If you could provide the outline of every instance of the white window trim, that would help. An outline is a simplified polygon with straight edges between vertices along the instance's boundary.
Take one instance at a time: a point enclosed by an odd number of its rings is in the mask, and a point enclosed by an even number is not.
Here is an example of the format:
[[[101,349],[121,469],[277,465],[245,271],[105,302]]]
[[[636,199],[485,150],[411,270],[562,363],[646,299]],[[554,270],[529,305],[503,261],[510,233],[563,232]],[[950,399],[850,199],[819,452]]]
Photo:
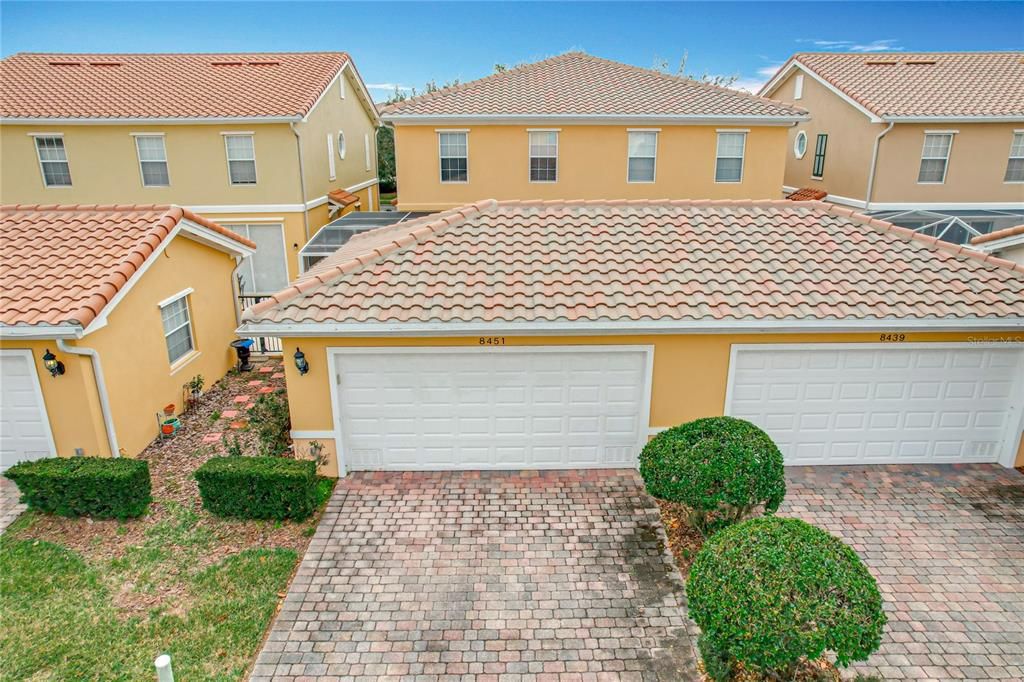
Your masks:
[[[138,163],[140,175],[140,181],[143,188],[162,188],[171,186],[169,167],[169,162],[167,155],[165,137],[165,133],[130,133],[135,147]],[[168,183],[161,185],[146,184],[144,175],[140,150],[138,144],[138,139],[145,137],[158,137],[163,141],[164,147],[164,162],[167,173]]]
[[[803,98],[804,76],[802,73],[798,73],[795,75],[794,86],[794,100],[799,100]]]
[[[944,185],[947,178],[953,144],[958,131],[954,130],[925,130],[923,135],[922,150],[919,159],[917,184],[922,185]],[[930,135],[944,135],[949,136],[949,145],[944,160],[943,173],[941,181],[921,181],[920,176],[921,162],[926,159],[924,154],[927,144],[927,137]],[[930,161],[941,157],[927,157]]]
[[[435,129],[437,136],[437,141],[439,157],[438,170],[439,183],[447,185],[452,184],[469,184],[470,180],[469,149],[469,129]],[[441,133],[461,133],[465,135],[466,145],[466,180],[462,181],[444,180],[443,176],[441,160],[443,158],[441,154]],[[448,158],[460,158],[458,157],[447,157]]]
[[[794,140],[793,152],[796,159],[800,160],[805,157],[808,149],[809,139],[806,131],[800,130],[797,134]],[[798,140],[802,137],[804,141],[804,148],[802,153],[798,151]]]
[[[229,185],[242,187],[258,185],[258,169],[256,160],[255,141],[255,133],[250,131],[239,131],[237,132],[222,132],[221,134],[224,140],[226,164],[226,168],[228,176]],[[228,150],[228,137],[250,137],[252,140],[252,149],[253,147],[252,159],[231,159]],[[230,163],[232,160],[237,161],[244,161],[251,160],[253,164],[256,181],[252,183],[236,183],[232,181]]]
[[[627,184],[652,184],[656,183],[657,177],[657,165],[658,149],[660,138],[660,128],[641,129],[633,128],[627,130],[627,157],[626,180]],[[654,152],[653,157],[631,157],[629,151],[629,133],[653,133],[655,136]],[[631,158],[654,158],[654,166],[651,180],[629,180],[629,162]]]
[[[556,129],[527,129],[528,160],[527,175],[529,184],[546,184],[548,185],[557,183],[559,178],[559,172],[560,130]],[[555,133],[555,152],[554,157],[547,156],[535,158],[554,158],[556,163],[554,180],[533,180],[531,176],[531,169],[533,156],[532,151],[531,134],[534,133]]]
[[[346,99],[346,87],[344,71],[339,74],[339,95],[342,100]]]
[[[1011,137],[1010,148],[1007,159],[1007,167],[1009,164],[1010,160],[1017,159],[1024,159],[1024,156],[1012,156],[1013,146],[1015,138],[1019,135],[1024,136],[1024,130],[1020,129],[1015,129]],[[1004,170],[1004,179],[1003,184],[1015,185],[1024,184],[1024,180],[1015,181],[1011,180],[1005,180],[1006,174]]]
[[[333,133],[327,133],[326,138],[327,146],[328,168],[328,176],[330,181],[334,181],[336,178],[336,167],[334,155],[334,137]]]
[[[64,134],[60,132],[58,133],[28,133],[28,136],[33,138],[33,146],[36,153],[39,168],[44,189],[68,189],[73,187],[73,176],[71,183],[64,185],[51,185],[47,184],[44,168],[44,162],[41,157],[40,150],[38,146],[37,138],[61,138],[62,142],[64,141]],[[69,176],[70,174],[70,157],[66,142],[64,144],[65,162],[68,166]]]
[[[240,228],[244,228],[246,237],[252,240],[248,228],[250,224],[256,223],[262,226],[271,226],[276,225],[280,228],[279,232],[281,237],[282,251],[284,256],[283,265],[286,283],[291,280],[288,267],[289,261],[287,241],[285,233],[285,224],[283,218],[268,219],[264,218],[221,218],[216,221],[237,231]],[[240,292],[246,296],[272,296],[277,291],[259,291],[254,289],[250,291]],[[302,272],[301,263],[301,256],[296,255],[299,266],[299,272]],[[239,268],[240,272],[246,258],[251,258],[252,254],[242,259]],[[255,282],[249,282],[251,287]]]
[[[716,130],[716,153],[713,179],[715,184],[728,184],[733,185],[742,183],[744,178],[745,166],[746,141],[749,130],[731,129]],[[726,157],[719,156],[719,148],[721,136],[725,134],[737,134],[742,136],[742,154],[738,157],[732,156]],[[728,159],[740,158],[740,177],[736,180],[718,180],[718,161],[723,158]]]
[[[347,142],[346,137],[343,130],[339,130],[337,134],[338,138],[338,148],[337,152],[341,160],[345,160],[346,154]]]
[[[372,160],[370,142],[370,137],[369,133],[364,133],[364,143],[365,165],[365,170],[370,171],[372,167]],[[468,151],[468,144],[467,149]],[[468,166],[468,160],[467,163]]]
[[[194,291],[191,287],[162,301],[158,304],[158,308],[161,312],[161,328],[165,341],[165,351],[169,350],[167,342],[170,335],[186,327],[188,328],[191,345],[191,350],[172,361],[168,360],[172,373],[188,361],[199,353],[196,343],[194,329],[192,323],[192,315],[191,308],[189,304],[188,297]],[[162,327],[163,321],[162,314],[164,308],[185,298],[185,307],[187,319],[185,323],[168,332],[164,331]]]

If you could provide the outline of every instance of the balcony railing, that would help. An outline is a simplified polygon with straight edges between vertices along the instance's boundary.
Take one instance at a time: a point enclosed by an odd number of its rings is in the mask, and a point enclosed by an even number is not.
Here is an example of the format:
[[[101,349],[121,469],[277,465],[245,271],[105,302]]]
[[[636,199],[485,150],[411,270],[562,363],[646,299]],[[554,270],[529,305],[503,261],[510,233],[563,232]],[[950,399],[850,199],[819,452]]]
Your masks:
[[[245,337],[253,339],[254,343],[251,348],[251,352],[257,354],[281,354],[283,350],[280,338],[274,337]],[[240,306],[243,311],[269,297],[264,295],[239,295],[239,300]]]

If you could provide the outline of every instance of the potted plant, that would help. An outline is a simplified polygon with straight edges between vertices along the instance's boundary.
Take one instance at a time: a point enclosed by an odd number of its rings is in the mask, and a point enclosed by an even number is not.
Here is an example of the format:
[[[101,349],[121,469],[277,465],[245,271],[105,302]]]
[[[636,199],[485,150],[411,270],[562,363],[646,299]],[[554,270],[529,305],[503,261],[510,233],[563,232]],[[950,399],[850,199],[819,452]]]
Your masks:
[[[167,404],[163,409],[164,415],[170,417],[174,415],[175,409],[175,404]]]
[[[186,411],[194,407],[202,393],[204,385],[204,379],[202,375],[198,374],[190,379],[187,383],[183,385],[183,392],[185,393]]]

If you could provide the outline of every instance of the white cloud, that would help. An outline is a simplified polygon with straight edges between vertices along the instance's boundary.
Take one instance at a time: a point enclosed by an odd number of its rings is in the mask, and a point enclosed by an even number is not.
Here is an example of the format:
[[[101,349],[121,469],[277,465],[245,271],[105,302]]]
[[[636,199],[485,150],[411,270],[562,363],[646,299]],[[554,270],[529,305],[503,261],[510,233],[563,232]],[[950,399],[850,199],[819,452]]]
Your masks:
[[[407,92],[412,91],[413,87],[411,86],[407,86],[395,83],[367,83],[366,86],[368,90],[381,90],[391,92],[396,90]]]
[[[828,49],[836,48],[852,52],[859,52],[863,53],[897,51],[902,51],[906,49],[898,44],[897,39],[879,39],[863,43],[847,40],[800,39],[796,42],[803,43],[808,43],[816,47]]]
[[[733,83],[730,87],[734,89],[743,90],[755,95],[770,78],[775,72],[773,69],[770,73],[761,77],[741,77]],[[759,74],[763,70],[759,70]]]

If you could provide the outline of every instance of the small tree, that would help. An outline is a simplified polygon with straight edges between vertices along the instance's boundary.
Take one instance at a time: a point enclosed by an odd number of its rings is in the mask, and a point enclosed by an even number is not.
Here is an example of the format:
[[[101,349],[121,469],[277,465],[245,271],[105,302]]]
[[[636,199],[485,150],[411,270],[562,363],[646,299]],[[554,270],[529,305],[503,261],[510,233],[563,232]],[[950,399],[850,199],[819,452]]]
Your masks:
[[[773,516],[751,519],[720,532],[705,543],[691,567],[686,590],[690,616],[703,630],[699,649],[707,667],[719,679],[725,679],[736,661],[774,680],[791,680],[801,659],[816,660],[829,651],[834,652],[838,664],[845,667],[852,661],[864,660],[879,647],[886,619],[877,583],[855,552],[836,538],[821,529],[800,520]]]
[[[283,390],[276,393],[270,393],[259,396],[252,406],[248,411],[249,424],[256,431],[259,441],[259,454],[263,456],[281,456],[287,451],[291,442],[290,433],[291,423],[288,402],[283,396]]]
[[[730,417],[711,417],[697,420],[663,431],[649,441],[640,454],[640,471],[649,493],[658,498],[686,505],[691,511],[690,522],[706,537],[715,531],[740,521],[761,505],[767,515],[776,511],[786,494],[782,454],[769,436],[750,422]]]

